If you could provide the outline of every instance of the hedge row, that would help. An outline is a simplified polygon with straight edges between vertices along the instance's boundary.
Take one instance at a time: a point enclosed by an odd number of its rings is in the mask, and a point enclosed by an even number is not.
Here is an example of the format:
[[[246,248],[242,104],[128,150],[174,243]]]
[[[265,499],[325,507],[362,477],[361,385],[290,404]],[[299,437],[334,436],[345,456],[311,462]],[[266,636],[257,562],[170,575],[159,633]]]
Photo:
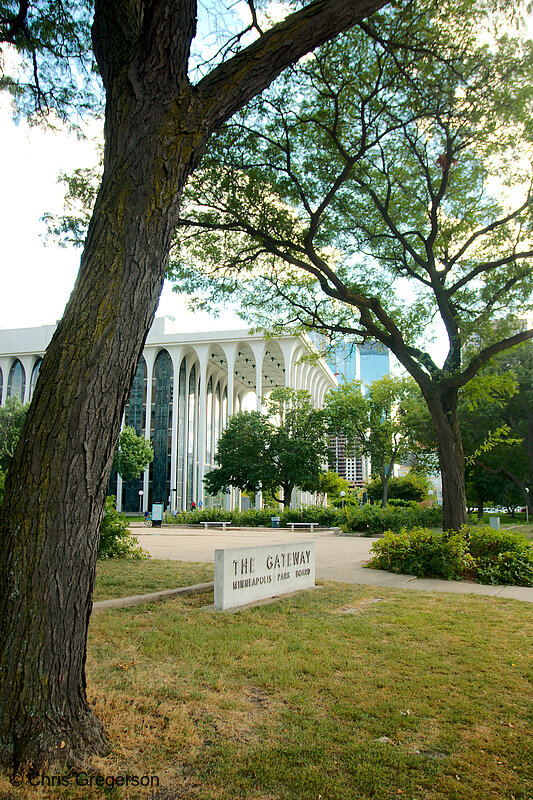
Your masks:
[[[384,509],[366,504],[359,507],[347,506],[343,509],[325,508],[321,506],[281,510],[271,509],[240,511],[226,511],[222,509],[207,509],[179,512],[171,516],[167,515],[164,521],[182,524],[198,524],[204,521],[213,521],[226,520],[237,526],[271,527],[271,518],[279,515],[281,528],[291,522],[316,522],[325,527],[339,526],[346,532],[358,532],[370,536],[382,535],[385,530],[392,530],[399,533],[403,527],[408,528],[422,526],[434,527],[442,524],[442,511],[440,507],[424,508],[415,504],[406,508],[402,507],[388,506]]]
[[[388,506],[384,509],[380,507],[366,504],[357,508],[346,507],[339,517],[339,523],[346,532],[358,532],[370,537],[382,534],[388,530],[398,533],[404,528],[427,527],[436,527],[442,524],[442,507],[436,506],[425,508],[420,506],[412,507],[405,507]]]
[[[533,586],[533,544],[519,533],[499,531],[487,527],[479,529],[464,527],[460,533],[450,532],[436,533],[424,528],[417,528],[410,531],[402,530],[398,535],[388,530],[382,539],[371,547],[372,558],[366,566],[391,572],[446,579],[466,579],[485,584],[497,584]]]
[[[187,512],[183,511],[170,516],[166,516],[165,521],[181,524],[198,524],[204,521],[231,521],[235,526],[272,527],[271,517],[280,516],[280,526],[284,526],[291,522],[317,522],[321,525],[327,527],[339,525],[339,515],[336,509],[309,506],[305,508],[280,510],[271,508],[260,510],[251,509],[247,511],[226,511],[222,509],[204,509]]]

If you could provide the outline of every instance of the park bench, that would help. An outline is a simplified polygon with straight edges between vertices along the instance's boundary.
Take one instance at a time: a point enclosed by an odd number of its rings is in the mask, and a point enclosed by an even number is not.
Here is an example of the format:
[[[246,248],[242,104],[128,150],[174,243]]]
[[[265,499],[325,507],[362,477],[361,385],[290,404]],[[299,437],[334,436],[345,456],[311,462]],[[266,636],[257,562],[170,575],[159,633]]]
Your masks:
[[[208,526],[218,526],[218,527],[222,526],[223,533],[224,532],[225,532],[227,526],[232,524],[231,521],[202,521],[201,523],[204,527],[204,531],[207,530]]]
[[[316,522],[290,522],[286,525],[291,527],[291,532],[295,533],[294,532],[295,527],[305,527],[310,528],[310,532],[313,533],[314,529],[315,528],[320,526],[320,523]]]

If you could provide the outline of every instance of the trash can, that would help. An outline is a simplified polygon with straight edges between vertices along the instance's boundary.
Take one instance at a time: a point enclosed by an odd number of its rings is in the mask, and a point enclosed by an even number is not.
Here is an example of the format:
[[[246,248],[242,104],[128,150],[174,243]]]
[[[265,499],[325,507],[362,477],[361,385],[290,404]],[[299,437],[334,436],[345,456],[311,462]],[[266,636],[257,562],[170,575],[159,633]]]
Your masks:
[[[273,516],[272,518],[271,516],[272,528],[279,528],[280,518],[279,516]]]

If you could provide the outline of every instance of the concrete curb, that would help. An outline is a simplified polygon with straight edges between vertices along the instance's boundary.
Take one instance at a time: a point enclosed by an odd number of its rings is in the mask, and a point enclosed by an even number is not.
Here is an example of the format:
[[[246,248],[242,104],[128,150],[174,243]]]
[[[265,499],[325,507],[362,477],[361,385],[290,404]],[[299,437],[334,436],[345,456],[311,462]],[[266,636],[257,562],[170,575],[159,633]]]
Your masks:
[[[207,591],[214,588],[214,582],[207,582],[186,587],[182,587],[141,595],[98,601],[93,603],[92,614],[100,613],[110,609],[131,607],[174,597],[199,593]]]

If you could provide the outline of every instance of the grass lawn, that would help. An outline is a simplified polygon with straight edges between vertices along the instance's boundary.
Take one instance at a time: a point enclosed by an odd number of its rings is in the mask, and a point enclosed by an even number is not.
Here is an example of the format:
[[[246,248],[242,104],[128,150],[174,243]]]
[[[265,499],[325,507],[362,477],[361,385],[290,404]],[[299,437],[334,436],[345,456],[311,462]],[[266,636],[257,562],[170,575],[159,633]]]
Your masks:
[[[213,600],[210,594],[99,614],[91,620],[88,656],[88,692],[97,714],[104,722],[114,748],[108,758],[93,762],[109,777],[121,774],[158,776],[161,785],[156,790],[64,788],[12,789],[9,798],[95,797],[170,800],[440,800],[528,800],[533,797],[532,757],[533,616],[530,604],[487,597],[430,593],[326,583],[320,589],[233,615],[202,609]]]
[[[96,582],[94,596],[95,601],[147,593],[212,581],[214,572],[214,564],[195,562],[186,562],[150,559],[145,561],[136,561],[121,559],[109,559],[98,562]]]

